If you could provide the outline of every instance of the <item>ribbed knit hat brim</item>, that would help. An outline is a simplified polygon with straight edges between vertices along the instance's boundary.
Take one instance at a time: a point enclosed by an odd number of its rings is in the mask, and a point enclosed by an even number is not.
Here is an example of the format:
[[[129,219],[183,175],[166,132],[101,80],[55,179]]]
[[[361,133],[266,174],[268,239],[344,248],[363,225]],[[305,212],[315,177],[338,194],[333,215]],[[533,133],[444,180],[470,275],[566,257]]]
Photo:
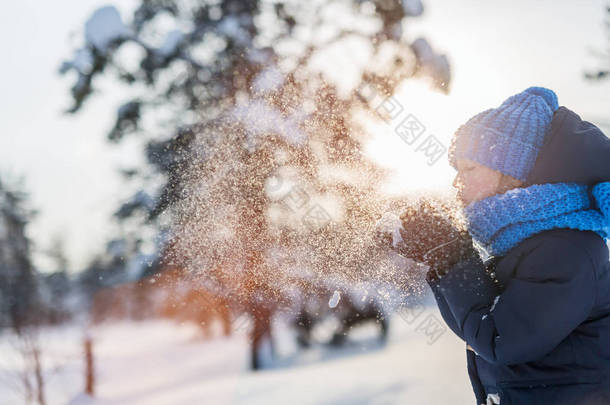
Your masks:
[[[508,98],[497,108],[485,110],[471,118],[456,131],[449,149],[449,162],[457,171],[457,159],[464,158],[475,161],[490,168],[524,181],[532,169],[539,151],[543,144],[545,135],[549,129],[553,114],[558,107],[556,94],[550,90],[538,87],[531,87],[522,92]]]

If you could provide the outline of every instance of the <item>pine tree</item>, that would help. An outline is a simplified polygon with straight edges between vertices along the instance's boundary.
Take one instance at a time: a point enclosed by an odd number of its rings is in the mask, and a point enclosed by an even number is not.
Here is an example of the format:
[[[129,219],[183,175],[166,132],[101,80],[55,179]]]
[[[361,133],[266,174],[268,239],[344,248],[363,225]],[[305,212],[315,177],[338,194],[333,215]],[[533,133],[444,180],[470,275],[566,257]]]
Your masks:
[[[9,327],[19,330],[24,326],[35,320],[35,306],[37,302],[35,275],[30,256],[30,242],[26,234],[26,227],[35,212],[27,208],[27,194],[17,185],[10,185],[0,179],[0,327]]]
[[[152,171],[163,179],[161,188],[142,190],[116,212],[121,220],[143,214],[161,229],[160,214],[170,213],[171,225],[166,254],[184,265],[201,285],[231,298],[242,310],[250,312],[258,325],[266,325],[275,307],[290,302],[290,290],[312,282],[343,282],[382,277],[394,268],[383,250],[376,248],[374,225],[389,203],[377,187],[386,174],[363,154],[363,144],[368,136],[359,119],[365,114],[378,114],[378,98],[387,101],[404,80],[417,76],[428,77],[437,89],[447,92],[450,78],[448,59],[436,53],[423,37],[409,43],[401,27],[424,10],[419,1],[378,0],[336,0],[320,2],[229,0],[218,2],[196,2],[164,0],[143,0],[127,24],[112,6],[97,10],[85,24],[85,43],[60,70],[77,74],[72,91],[74,103],[69,112],[77,112],[91,95],[95,77],[110,74],[133,88],[133,97],[118,109],[116,122],[107,138],[117,143],[133,132],[147,138],[146,152]],[[346,48],[351,42],[361,47],[363,54],[347,62],[361,67],[347,85],[336,80],[343,73],[328,63],[320,69],[320,59]],[[124,172],[128,176],[150,176],[151,172],[137,168]],[[152,116],[163,124],[151,127]],[[120,51],[132,50],[130,59]]]

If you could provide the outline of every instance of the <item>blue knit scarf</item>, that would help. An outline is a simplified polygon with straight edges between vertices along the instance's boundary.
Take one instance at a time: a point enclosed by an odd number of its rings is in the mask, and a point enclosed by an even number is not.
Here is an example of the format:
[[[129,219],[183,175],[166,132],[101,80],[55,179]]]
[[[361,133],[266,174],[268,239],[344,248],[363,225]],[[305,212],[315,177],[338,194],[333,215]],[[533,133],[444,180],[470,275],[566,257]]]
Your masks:
[[[589,189],[586,185],[574,183],[559,183],[536,185],[523,188],[516,188],[503,193],[474,202],[464,208],[468,229],[475,245],[484,260],[493,256],[502,256],[526,238],[543,231],[558,228],[567,228],[594,231],[607,240],[610,235],[610,182],[602,182]]]

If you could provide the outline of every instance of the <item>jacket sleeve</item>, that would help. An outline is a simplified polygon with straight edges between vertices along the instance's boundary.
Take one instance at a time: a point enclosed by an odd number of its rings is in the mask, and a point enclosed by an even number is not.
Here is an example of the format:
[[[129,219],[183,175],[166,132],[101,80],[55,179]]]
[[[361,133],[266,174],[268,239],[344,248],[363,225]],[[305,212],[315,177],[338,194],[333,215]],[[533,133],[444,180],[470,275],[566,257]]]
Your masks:
[[[480,379],[476,365],[475,354],[472,350],[466,349],[467,361],[467,369],[472,388],[476,399],[476,405],[485,404],[486,402],[486,393],[483,385]]]
[[[497,364],[515,364],[539,359],[556,347],[574,329],[588,317],[595,302],[595,270],[588,253],[568,240],[560,237],[548,236],[538,246],[521,258],[514,272],[514,276],[500,293],[484,270],[482,263],[468,261],[459,263],[433,286],[444,298],[464,339],[486,361]]]
[[[438,307],[440,313],[448,327],[461,339],[465,341],[461,328],[459,328],[455,318],[452,313],[450,308],[448,304],[440,290],[436,284],[428,278],[426,278],[431,288]]]

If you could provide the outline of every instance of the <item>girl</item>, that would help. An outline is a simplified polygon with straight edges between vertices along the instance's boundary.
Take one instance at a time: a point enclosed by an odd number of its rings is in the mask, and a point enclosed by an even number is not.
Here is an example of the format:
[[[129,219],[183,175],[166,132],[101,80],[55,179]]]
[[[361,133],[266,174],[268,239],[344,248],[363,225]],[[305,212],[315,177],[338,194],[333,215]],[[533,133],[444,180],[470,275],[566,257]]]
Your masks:
[[[498,107],[477,114],[455,132],[450,149],[449,161],[458,172],[454,182],[466,222],[468,232],[457,230],[440,210],[426,204],[408,210],[402,217],[404,245],[399,249],[402,254],[429,265],[427,278],[445,322],[466,344],[468,371],[478,404],[610,404],[610,275],[608,248],[605,241],[610,235],[610,140],[596,127],[565,107],[559,107],[554,91],[539,87],[532,87],[509,98]]]

